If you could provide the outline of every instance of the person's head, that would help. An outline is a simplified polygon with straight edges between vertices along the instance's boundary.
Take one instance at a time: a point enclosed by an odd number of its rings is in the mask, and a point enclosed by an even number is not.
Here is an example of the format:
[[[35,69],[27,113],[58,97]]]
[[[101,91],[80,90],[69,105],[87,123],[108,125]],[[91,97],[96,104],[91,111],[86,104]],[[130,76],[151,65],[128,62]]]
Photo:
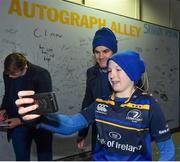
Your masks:
[[[108,61],[108,78],[110,83],[112,87],[115,92],[120,93],[134,89],[134,87],[138,82],[145,71],[145,66],[144,62],[140,57],[139,53],[135,52],[137,51],[129,50],[124,50],[126,51],[118,52],[110,57]]]
[[[25,73],[27,69],[27,60],[23,54],[19,53],[13,53],[9,54],[5,59],[4,64],[4,73],[9,76],[9,77],[14,79],[19,77],[25,74]]]
[[[117,52],[117,42],[116,38],[114,34],[109,28],[105,27],[102,28],[96,31],[95,36],[94,36],[92,44],[93,48],[93,52],[95,55],[96,61],[102,69],[103,68],[107,67],[107,61],[110,56],[112,56],[112,54]]]

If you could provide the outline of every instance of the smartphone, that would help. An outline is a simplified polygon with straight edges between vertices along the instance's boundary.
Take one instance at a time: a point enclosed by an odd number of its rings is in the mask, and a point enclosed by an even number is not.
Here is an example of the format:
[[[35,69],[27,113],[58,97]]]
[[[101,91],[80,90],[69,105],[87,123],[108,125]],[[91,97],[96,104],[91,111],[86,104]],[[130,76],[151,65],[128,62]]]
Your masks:
[[[58,111],[59,110],[56,98],[55,92],[48,92],[44,93],[40,93],[29,96],[27,96],[33,98],[38,105],[38,108],[35,110],[30,112],[30,114],[38,114],[43,115],[51,113],[54,113]]]
[[[0,121],[0,127],[8,127],[8,122],[6,121]]]
[[[7,130],[9,126],[8,122],[6,121],[0,121],[0,131],[5,132],[7,132]]]

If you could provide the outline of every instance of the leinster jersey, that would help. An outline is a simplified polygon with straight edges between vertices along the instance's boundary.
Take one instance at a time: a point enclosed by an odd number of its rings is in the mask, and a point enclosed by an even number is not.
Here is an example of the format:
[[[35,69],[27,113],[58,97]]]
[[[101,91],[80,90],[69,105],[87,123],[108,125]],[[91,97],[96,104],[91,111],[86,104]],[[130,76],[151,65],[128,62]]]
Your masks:
[[[139,160],[146,161],[152,160],[151,143],[152,136],[156,142],[161,142],[166,140],[170,138],[170,134],[169,129],[159,105],[150,95],[144,94],[140,91],[136,90],[130,99],[129,99],[124,102],[116,102],[114,95],[108,98],[98,99],[91,105],[85,109],[80,112],[87,120],[89,124],[96,122],[97,132],[96,147],[92,154],[92,160],[104,161],[123,160],[123,161],[130,160]]]

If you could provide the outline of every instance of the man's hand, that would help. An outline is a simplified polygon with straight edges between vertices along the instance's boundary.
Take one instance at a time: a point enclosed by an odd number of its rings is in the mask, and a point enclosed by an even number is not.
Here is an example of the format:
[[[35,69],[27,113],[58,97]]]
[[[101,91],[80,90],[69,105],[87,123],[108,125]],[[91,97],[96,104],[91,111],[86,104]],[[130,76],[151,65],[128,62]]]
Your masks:
[[[38,105],[34,103],[34,99],[32,98],[28,98],[28,96],[33,95],[36,93],[33,91],[19,91],[18,93],[19,99],[17,99],[15,103],[16,103],[17,107],[19,108],[18,113],[23,116],[23,118],[22,116],[23,120],[30,120],[35,119],[39,117],[40,117],[40,115],[34,114],[26,114],[32,111],[37,109],[38,107]],[[29,105],[25,107],[24,105]]]
[[[77,146],[80,151],[83,151],[85,148],[85,141],[84,137],[78,136],[77,139]]]
[[[8,127],[6,128],[10,129],[15,127],[19,125],[21,125],[21,120],[18,118],[11,118],[6,120],[4,120],[8,123]]]
[[[1,110],[0,111],[0,121],[6,120],[5,119],[5,113],[6,113],[5,109]]]

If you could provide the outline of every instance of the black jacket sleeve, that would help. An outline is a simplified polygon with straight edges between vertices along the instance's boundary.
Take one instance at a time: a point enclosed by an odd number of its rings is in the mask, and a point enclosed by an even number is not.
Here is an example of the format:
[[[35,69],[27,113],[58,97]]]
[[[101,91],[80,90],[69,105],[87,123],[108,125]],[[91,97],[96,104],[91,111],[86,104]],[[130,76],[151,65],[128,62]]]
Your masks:
[[[6,106],[7,100],[7,96],[8,98],[7,93],[7,89],[8,81],[7,76],[3,73],[4,87],[5,88],[4,91],[4,95],[2,100],[2,104],[1,105],[0,110],[5,109],[6,109],[7,105]]]
[[[38,73],[40,74],[36,74],[40,76],[37,76],[37,79],[35,84],[36,84],[35,88],[36,86],[36,93],[51,92],[52,90],[52,82],[51,77],[48,71],[44,69],[40,72]]]
[[[86,79],[87,77],[86,82],[86,87],[85,94],[82,104],[82,110],[89,106],[92,102],[93,103],[94,100],[93,99],[92,91],[90,85],[90,74],[91,76],[90,72],[91,73],[89,69],[87,70]],[[78,137],[79,136],[83,138],[84,138],[86,137],[88,133],[89,127],[88,127],[86,128],[85,128],[79,131]]]

